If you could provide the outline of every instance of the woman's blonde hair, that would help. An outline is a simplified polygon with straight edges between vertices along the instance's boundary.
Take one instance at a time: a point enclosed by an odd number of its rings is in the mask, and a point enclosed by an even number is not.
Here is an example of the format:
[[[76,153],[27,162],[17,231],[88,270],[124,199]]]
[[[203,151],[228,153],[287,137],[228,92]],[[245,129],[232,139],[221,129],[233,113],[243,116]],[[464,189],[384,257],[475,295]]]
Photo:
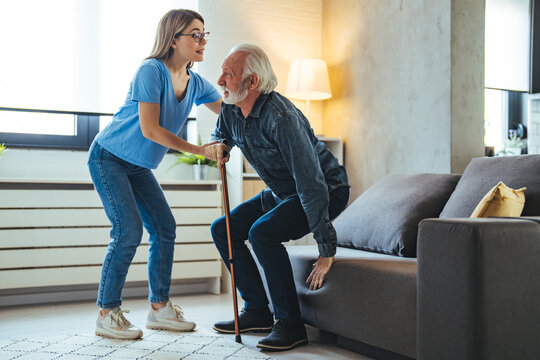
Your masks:
[[[194,19],[199,19],[204,25],[204,20],[202,16],[195,11],[187,9],[179,9],[175,10],[171,10],[162,17],[158,25],[152,51],[150,55],[145,59],[150,59],[152,58],[166,60],[172,55],[173,49],[171,46],[173,39],[179,37],[181,33],[185,30]],[[186,68],[191,68],[194,63],[190,62]]]

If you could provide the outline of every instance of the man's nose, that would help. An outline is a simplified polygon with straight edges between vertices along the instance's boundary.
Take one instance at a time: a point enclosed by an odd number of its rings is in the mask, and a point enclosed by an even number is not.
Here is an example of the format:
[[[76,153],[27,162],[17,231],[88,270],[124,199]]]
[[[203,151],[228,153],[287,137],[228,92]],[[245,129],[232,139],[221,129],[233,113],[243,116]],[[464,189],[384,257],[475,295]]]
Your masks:
[[[217,84],[221,86],[224,85],[223,75],[221,75],[218,79]]]

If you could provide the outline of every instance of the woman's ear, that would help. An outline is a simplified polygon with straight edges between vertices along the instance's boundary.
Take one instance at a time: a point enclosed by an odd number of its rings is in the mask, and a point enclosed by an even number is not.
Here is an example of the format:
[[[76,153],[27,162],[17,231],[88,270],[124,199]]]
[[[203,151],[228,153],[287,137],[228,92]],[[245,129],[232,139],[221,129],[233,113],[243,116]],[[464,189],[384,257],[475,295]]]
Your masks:
[[[176,48],[178,47],[177,43],[177,39],[175,38],[173,38],[171,45],[172,48]]]

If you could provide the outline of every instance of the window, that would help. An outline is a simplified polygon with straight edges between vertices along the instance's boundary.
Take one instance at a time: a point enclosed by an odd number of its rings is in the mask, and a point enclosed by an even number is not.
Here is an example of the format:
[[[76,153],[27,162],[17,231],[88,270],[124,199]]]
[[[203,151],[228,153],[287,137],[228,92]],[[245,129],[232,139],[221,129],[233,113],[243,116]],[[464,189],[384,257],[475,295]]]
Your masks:
[[[76,149],[88,149],[94,138],[112,119],[112,114],[78,113],[54,111],[0,108],[0,144],[5,144],[10,146],[29,147],[63,148]],[[197,143],[197,126],[196,119],[189,117],[177,135],[187,141],[193,143]]]
[[[39,147],[65,148],[76,149],[87,149],[98,132],[100,114],[84,113],[77,113],[54,111],[0,108],[0,142],[10,146]]]
[[[73,136],[77,135],[76,119],[76,115],[69,113],[52,113],[32,111],[19,111],[11,109],[3,109],[0,112],[0,132],[7,133],[25,134],[52,135]]]
[[[135,2],[127,0],[18,0],[0,2],[0,32],[5,35],[0,37],[0,48],[3,54],[0,59],[0,141],[10,145],[67,147],[76,142],[75,148],[84,148],[82,139],[95,133],[106,124],[124,101],[131,79],[139,64],[151,51],[158,22],[169,9],[186,8],[197,9],[197,0],[160,0]],[[194,110],[190,116],[196,115]]]

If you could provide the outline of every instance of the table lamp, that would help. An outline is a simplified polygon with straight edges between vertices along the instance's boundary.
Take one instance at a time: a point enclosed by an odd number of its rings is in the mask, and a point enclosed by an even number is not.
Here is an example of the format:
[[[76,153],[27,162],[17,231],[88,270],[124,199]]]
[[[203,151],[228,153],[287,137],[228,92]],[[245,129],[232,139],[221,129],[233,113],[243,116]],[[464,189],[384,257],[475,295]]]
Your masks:
[[[315,100],[324,100],[332,97],[331,93],[328,72],[326,62],[320,59],[296,59],[291,62],[288,77],[287,85],[285,95],[290,98],[296,100],[306,100],[306,116],[309,121],[309,115],[310,101]]]

